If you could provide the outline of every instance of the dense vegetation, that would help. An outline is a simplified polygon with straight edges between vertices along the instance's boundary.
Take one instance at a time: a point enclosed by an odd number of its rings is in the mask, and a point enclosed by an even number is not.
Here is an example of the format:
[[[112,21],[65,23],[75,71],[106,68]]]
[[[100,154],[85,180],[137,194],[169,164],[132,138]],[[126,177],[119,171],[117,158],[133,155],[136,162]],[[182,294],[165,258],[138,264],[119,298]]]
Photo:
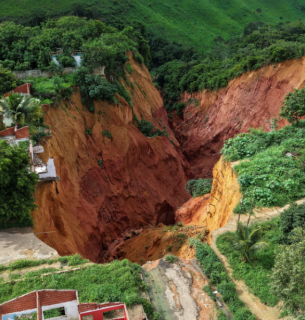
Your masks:
[[[130,27],[120,32],[114,28],[110,27],[99,21],[75,17],[63,17],[57,20],[49,20],[39,26],[33,27],[27,27],[11,22],[4,22],[0,24],[0,64],[13,70],[19,71],[33,69],[56,69],[56,65],[52,58],[52,54],[60,48],[63,51],[58,53],[57,59],[62,67],[70,67],[75,66],[75,62],[71,55],[82,49],[84,64],[89,67],[106,66],[106,74],[118,73],[117,69],[122,67],[128,58],[124,55],[128,50],[143,53],[146,60],[150,60],[148,43],[139,34]]]
[[[154,71],[158,85],[163,89],[164,93],[165,106],[168,111],[175,110],[180,111],[183,106],[179,103],[181,91],[194,92],[205,89],[212,90],[216,90],[227,85],[230,80],[240,75],[244,72],[257,69],[265,65],[276,64],[282,61],[300,57],[305,55],[305,25],[301,22],[296,23],[280,24],[274,27],[257,23],[252,23],[242,36],[233,37],[228,42],[221,39],[216,40],[214,47],[210,51],[203,53],[191,53],[181,58],[166,63]]]
[[[0,303],[6,301],[35,290],[46,289],[72,289],[77,290],[80,302],[95,302],[99,303],[108,302],[123,302],[130,306],[141,302],[150,319],[158,319],[157,315],[154,311],[152,305],[145,299],[141,297],[141,292],[146,291],[147,287],[145,283],[139,276],[142,270],[140,266],[132,263],[127,260],[122,261],[115,261],[111,263],[102,265],[97,264],[88,266],[84,269],[76,270],[72,272],[47,275],[43,279],[35,276],[42,274],[42,270],[28,273],[23,277],[24,281],[8,283],[0,283]],[[75,262],[70,265],[80,264],[88,261],[82,259],[77,255],[69,257],[62,257],[57,260]],[[30,264],[18,263],[24,267],[32,266]],[[48,273],[54,271],[54,269],[50,270],[46,269]],[[23,262],[30,261],[31,260],[22,260]],[[14,278],[21,278],[16,276]]]
[[[212,249],[206,244],[196,241],[196,258],[199,262],[202,267],[205,274],[209,279],[211,284],[215,287],[217,291],[221,294],[224,301],[230,310],[233,316],[234,320],[254,320],[255,318],[250,311],[239,299],[235,289],[235,285],[227,274],[222,264]]]
[[[201,178],[197,179],[192,179],[187,182],[185,189],[188,193],[194,197],[202,196],[211,192],[212,185],[213,181],[213,179],[204,179]]]
[[[251,129],[249,133],[241,134],[226,141],[222,151],[223,156],[230,161],[242,160],[246,159],[233,168],[237,172],[241,191],[244,198],[243,212],[249,210],[252,200],[254,201],[254,206],[261,207],[283,206],[288,203],[305,197],[305,158],[304,154],[305,130],[305,122],[301,120],[298,127],[290,125],[283,128],[277,131],[265,132],[258,130]],[[240,203],[236,208],[235,213],[239,213],[240,207]]]
[[[12,223],[16,226],[21,226],[31,224],[31,212],[35,207],[33,194],[35,190],[35,185],[38,179],[37,174],[31,172],[29,164],[30,158],[27,151],[24,148],[16,146],[12,147],[3,139],[0,143],[0,222],[0,229],[10,227]]]
[[[144,33],[146,38],[150,38],[151,47],[154,47],[154,51],[160,55],[163,41],[180,43],[201,48],[210,48],[213,44],[214,39],[220,36],[225,39],[237,34],[241,34],[245,26],[254,21],[260,21],[275,24],[279,22],[296,21],[303,18],[305,9],[303,1],[299,0],[290,1],[286,0],[279,2],[275,0],[264,1],[260,0],[251,0],[247,1],[235,0],[228,2],[217,0],[212,1],[176,0],[153,1],[145,0],[123,0],[111,1],[101,0],[97,1],[93,0],[66,0],[62,1],[56,0],[52,1],[42,0],[38,2],[34,0],[28,0],[24,2],[19,2],[7,0],[2,0],[0,17],[1,21],[12,20],[27,24],[36,25],[44,21],[48,18],[55,18],[65,15],[73,15],[101,20],[117,28],[122,28],[129,25],[136,26]],[[175,51],[179,50],[179,46],[174,46]],[[173,51],[169,54],[175,55]]]
[[[297,205],[293,203],[290,207],[282,212],[279,218],[259,224],[254,224],[249,228],[259,228],[262,233],[260,237],[261,241],[269,245],[261,247],[256,252],[252,252],[252,263],[249,263],[244,257],[244,253],[238,245],[232,245],[232,242],[227,240],[233,237],[237,237],[237,233],[227,233],[220,236],[217,240],[217,245],[222,254],[226,255],[233,271],[233,277],[236,279],[243,279],[252,292],[264,303],[271,306],[275,306],[280,300],[284,301],[286,311],[296,316],[300,315],[304,315],[305,308],[304,289],[304,275],[305,266],[303,257],[305,245],[305,204]]]

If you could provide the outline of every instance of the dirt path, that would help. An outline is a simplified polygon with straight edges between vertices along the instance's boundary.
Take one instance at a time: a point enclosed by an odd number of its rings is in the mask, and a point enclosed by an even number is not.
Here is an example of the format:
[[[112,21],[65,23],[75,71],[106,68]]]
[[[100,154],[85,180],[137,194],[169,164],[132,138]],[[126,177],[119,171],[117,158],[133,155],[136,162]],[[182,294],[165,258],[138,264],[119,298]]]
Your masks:
[[[212,238],[211,247],[217,255],[223,264],[228,274],[236,285],[236,289],[239,297],[248,307],[258,320],[278,320],[280,316],[281,311],[279,305],[275,307],[269,307],[263,304],[259,299],[259,298],[249,292],[250,290],[247,286],[244,281],[240,280],[235,280],[232,276],[232,270],[225,256],[221,254],[216,245],[217,238],[222,234],[228,231],[235,231],[237,222],[238,215],[235,215],[232,213],[228,222],[226,226],[222,228],[212,231]],[[264,209],[255,213],[255,217],[250,221],[263,222],[270,220],[279,216],[281,212],[288,208],[289,205],[284,206],[286,207],[275,209]],[[241,219],[242,223],[247,221],[248,217],[242,214]],[[303,199],[296,202],[296,203],[300,204],[305,202],[305,199]]]

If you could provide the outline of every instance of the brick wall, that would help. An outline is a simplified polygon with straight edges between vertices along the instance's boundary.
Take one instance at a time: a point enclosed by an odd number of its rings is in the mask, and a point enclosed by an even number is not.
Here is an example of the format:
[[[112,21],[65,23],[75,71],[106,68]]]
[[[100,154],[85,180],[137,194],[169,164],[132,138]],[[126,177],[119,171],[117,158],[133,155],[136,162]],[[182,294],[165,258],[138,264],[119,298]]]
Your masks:
[[[76,291],[70,291],[64,290],[60,291],[54,290],[42,290],[40,291],[39,292],[39,297],[41,302],[41,306],[47,306],[55,304],[68,302],[71,301],[77,300]]]
[[[30,88],[31,84],[30,83],[26,83],[26,84],[20,86],[7,93],[4,94],[5,97],[9,96],[9,94],[11,94],[13,92],[17,93],[30,94]]]
[[[0,305],[1,314],[3,315],[11,313],[23,311],[25,310],[36,309],[37,307],[36,291],[23,295],[10,301],[4,303]],[[73,290],[40,290],[38,292],[41,306],[46,306],[77,300],[77,291]]]
[[[10,135],[14,135],[15,129],[16,128],[13,127],[0,131],[0,137],[8,136]]]
[[[29,129],[27,125],[26,127],[24,127],[15,131],[16,140],[17,139],[26,138],[30,138]]]
[[[1,305],[0,306],[2,315],[7,314],[15,312],[18,312],[31,309],[35,309],[37,307],[36,302],[36,292],[32,292],[30,293],[12,300]]]

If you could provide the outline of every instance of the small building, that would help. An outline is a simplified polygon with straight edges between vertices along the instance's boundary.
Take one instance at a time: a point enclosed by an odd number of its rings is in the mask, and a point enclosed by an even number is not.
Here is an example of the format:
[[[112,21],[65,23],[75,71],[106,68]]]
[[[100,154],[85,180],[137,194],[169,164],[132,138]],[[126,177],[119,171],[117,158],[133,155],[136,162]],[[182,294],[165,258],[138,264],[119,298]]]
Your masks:
[[[118,320],[130,320],[127,309],[125,303],[104,303],[100,304],[96,303],[79,303],[78,294],[77,290],[40,290],[31,292],[19,297],[3,303],[0,306],[0,320],[23,320],[27,319],[38,320],[45,320],[49,319],[56,320],[106,320],[106,316],[105,313],[112,311],[111,316],[107,316],[107,319]]]
[[[27,150],[29,155],[31,159],[31,163],[30,164],[32,168],[32,172],[36,172],[39,176],[39,182],[44,181],[59,181],[60,179],[56,174],[55,164],[54,163],[54,159],[51,157],[45,165],[38,155],[38,154],[44,152],[43,146],[37,146],[33,147],[32,142],[30,138],[29,128],[28,126],[18,129],[13,127],[0,131],[0,140],[5,140],[12,146],[17,145]]]

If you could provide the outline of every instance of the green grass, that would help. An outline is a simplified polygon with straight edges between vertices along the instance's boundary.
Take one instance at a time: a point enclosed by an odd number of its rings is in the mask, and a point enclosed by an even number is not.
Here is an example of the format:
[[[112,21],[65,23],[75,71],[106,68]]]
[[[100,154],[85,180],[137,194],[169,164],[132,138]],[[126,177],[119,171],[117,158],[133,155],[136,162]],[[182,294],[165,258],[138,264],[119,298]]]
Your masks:
[[[230,265],[233,270],[233,277],[238,280],[244,280],[247,286],[250,288],[251,292],[259,298],[261,302],[270,306],[275,306],[279,301],[279,299],[271,293],[269,285],[270,283],[269,277],[272,272],[272,268],[274,265],[275,252],[279,247],[281,233],[279,230],[279,218],[266,222],[260,224],[263,231],[263,238],[269,243],[268,247],[258,252],[256,259],[256,265],[253,267],[244,261],[241,253],[234,248],[231,243],[223,239],[225,234],[221,235],[217,240],[217,246],[222,254],[226,256]]]
[[[142,302],[141,292],[146,290],[146,284],[140,279],[139,274],[142,271],[140,266],[132,263],[127,260],[115,261],[109,264],[99,265],[97,264],[83,269],[61,274],[54,274],[44,277],[43,282],[41,278],[30,278],[20,282],[0,284],[0,303],[7,301],[34,290],[47,289],[74,289],[78,291],[80,302],[114,302],[119,301],[124,302],[128,305],[131,305]]]
[[[222,298],[228,307],[233,316],[234,320],[254,320],[255,318],[252,314],[250,310],[245,306],[243,302],[239,300],[237,293],[235,289],[235,285],[230,278],[226,273],[224,268],[222,264],[213,250],[206,244],[204,244],[195,239],[189,242],[196,247],[196,258],[202,267],[205,274],[209,279],[211,285],[215,286],[216,290],[222,295]]]
[[[261,0],[233,0],[229,1],[217,0],[158,0],[154,1],[148,0],[124,0],[112,1],[100,0],[96,2],[92,0],[79,1],[85,10],[76,9],[75,0],[56,0],[52,1],[44,0],[24,0],[20,2],[9,0],[1,0],[1,7],[0,20],[12,19],[25,23],[30,22],[34,24],[47,17],[57,17],[61,15],[75,14],[87,10],[87,16],[95,18],[102,18],[106,23],[121,24],[128,24],[139,21],[145,24],[150,31],[169,40],[202,48],[212,46],[214,38],[221,36],[226,39],[233,35],[242,33],[245,26],[254,21],[261,21],[273,24],[281,22],[294,21],[304,18],[305,7],[303,0],[284,0],[280,1],[274,0],[265,1]],[[256,11],[261,8],[261,12]]]
[[[264,132],[257,130],[252,130],[251,133],[238,135],[236,138],[229,139],[225,144],[222,153],[226,159],[233,161],[247,159],[248,161],[241,162],[233,168],[237,173],[241,191],[244,198],[244,202],[243,211],[249,211],[252,198],[254,201],[254,206],[259,207],[264,207],[283,206],[288,203],[305,197],[305,173],[304,169],[305,163],[304,155],[305,135],[305,122],[301,121],[299,127],[291,126],[287,126],[277,131],[268,132]],[[239,213],[240,207],[240,203],[235,209],[235,213]]]
[[[48,265],[58,262],[65,263],[69,266],[73,266],[83,264],[91,261],[86,259],[82,259],[80,255],[79,254],[75,254],[75,255],[60,257],[56,259],[52,259],[46,260],[47,259],[32,260],[22,259],[12,263],[6,266],[7,265],[0,265],[0,273],[5,271],[8,270],[10,271],[19,270],[32,267],[38,266],[44,264],[50,264]]]

